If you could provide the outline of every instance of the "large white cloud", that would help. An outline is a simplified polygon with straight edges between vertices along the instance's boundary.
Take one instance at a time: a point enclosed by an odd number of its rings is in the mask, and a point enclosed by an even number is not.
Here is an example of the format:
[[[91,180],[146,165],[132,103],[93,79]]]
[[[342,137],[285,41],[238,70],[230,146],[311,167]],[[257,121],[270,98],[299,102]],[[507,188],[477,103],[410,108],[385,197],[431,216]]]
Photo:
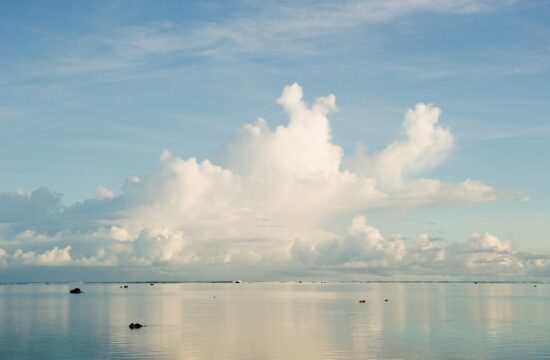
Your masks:
[[[216,264],[293,266],[328,267],[335,269],[382,270],[392,272],[402,269],[416,269],[420,272],[434,271],[441,261],[452,261],[457,272],[469,273],[474,269],[495,269],[493,259],[509,265],[506,269],[523,270],[526,261],[517,261],[513,251],[492,256],[495,246],[506,244],[482,237],[483,241],[470,240],[467,244],[443,249],[420,237],[414,246],[407,246],[402,238],[386,240],[360,216],[354,216],[372,208],[408,208],[465,204],[512,198],[513,194],[497,191],[480,181],[475,180],[453,183],[418,176],[443,161],[452,149],[453,137],[449,129],[439,124],[441,111],[433,105],[418,104],[406,113],[403,125],[404,136],[377,153],[369,154],[361,149],[346,157],[342,148],[333,143],[328,115],[337,109],[334,95],[317,98],[311,106],[304,102],[302,89],[297,83],[284,88],[278,101],[289,116],[289,122],[272,130],[263,118],[246,125],[224,147],[220,164],[194,158],[182,159],[166,151],[161,155],[161,170],[153,174],[128,177],[118,196],[108,189],[99,186],[96,198],[62,208],[59,195],[43,188],[29,194],[20,191],[0,194],[0,265],[32,265],[165,266],[174,267]],[[338,235],[338,229],[353,217],[352,223],[346,235]],[[478,254],[477,258],[448,255],[451,248],[456,253]],[[479,252],[483,243],[491,251]]]

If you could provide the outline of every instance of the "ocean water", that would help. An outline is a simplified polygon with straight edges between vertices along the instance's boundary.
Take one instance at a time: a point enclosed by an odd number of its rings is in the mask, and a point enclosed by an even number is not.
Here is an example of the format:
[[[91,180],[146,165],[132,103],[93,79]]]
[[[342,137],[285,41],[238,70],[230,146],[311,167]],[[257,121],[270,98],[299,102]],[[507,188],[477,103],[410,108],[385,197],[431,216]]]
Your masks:
[[[119,284],[36,284],[0,286],[0,359],[304,359],[550,359],[550,285],[516,284],[422,283],[326,283],[159,284],[152,286],[148,284],[129,284],[129,289],[121,289]],[[139,322],[147,326],[138,330],[129,330],[130,322]],[[77,286],[84,290],[85,294],[69,295],[70,288]]]

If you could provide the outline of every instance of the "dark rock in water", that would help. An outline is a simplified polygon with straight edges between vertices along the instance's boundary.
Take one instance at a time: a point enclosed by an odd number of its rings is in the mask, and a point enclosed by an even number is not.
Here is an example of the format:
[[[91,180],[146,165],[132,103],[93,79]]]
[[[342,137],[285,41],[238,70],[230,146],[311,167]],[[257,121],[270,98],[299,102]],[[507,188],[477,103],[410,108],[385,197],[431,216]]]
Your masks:
[[[131,323],[129,326],[130,329],[138,329],[142,327],[143,327],[145,326],[139,323]]]
[[[73,288],[75,289],[71,289],[70,292],[72,294],[80,294],[84,292],[79,288]]]
[[[359,303],[366,303],[366,300],[359,300]]]
[[[388,299],[383,300],[386,302],[387,302],[390,300]]]

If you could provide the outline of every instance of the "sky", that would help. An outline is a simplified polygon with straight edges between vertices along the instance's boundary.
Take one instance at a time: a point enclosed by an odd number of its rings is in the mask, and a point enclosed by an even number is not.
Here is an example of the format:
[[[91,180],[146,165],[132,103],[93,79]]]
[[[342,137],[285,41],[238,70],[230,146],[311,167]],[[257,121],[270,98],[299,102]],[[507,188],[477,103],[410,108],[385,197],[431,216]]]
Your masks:
[[[100,1],[2,2],[0,11],[0,281],[246,280],[317,279],[353,280],[462,279],[546,279],[550,273],[550,118],[550,4],[545,1],[480,0],[324,1],[135,1]]]

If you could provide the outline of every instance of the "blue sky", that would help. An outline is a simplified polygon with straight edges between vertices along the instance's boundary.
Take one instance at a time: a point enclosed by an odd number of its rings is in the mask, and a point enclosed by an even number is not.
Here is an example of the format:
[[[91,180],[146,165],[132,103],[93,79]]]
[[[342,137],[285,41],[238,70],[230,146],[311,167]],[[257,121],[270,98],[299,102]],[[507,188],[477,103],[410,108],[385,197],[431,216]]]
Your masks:
[[[510,196],[496,196],[494,200],[456,202],[448,206],[404,206],[408,211],[367,207],[356,212],[388,237],[395,235],[411,238],[425,232],[448,243],[461,242],[475,234],[488,232],[511,242],[521,251],[550,254],[547,229],[550,222],[550,194],[547,183],[550,173],[550,103],[547,98],[550,91],[550,5],[543,1],[487,1],[445,0],[441,1],[248,2],[104,1],[4,2],[0,6],[0,192],[29,194],[42,186],[61,195],[64,207],[94,199],[99,185],[113,192],[115,200],[126,193],[125,180],[134,175],[147,176],[164,171],[158,159],[166,148],[178,159],[194,157],[224,166],[226,146],[245,123],[252,123],[260,115],[272,129],[289,121],[277,100],[284,86],[297,82],[303,89],[308,104],[318,96],[335,95],[338,111],[330,114],[332,141],[350,155],[359,141],[373,154],[402,136],[401,122],[406,111],[420,102],[432,104],[443,110],[439,122],[453,133],[453,147],[442,160],[414,174],[414,178],[429,178],[454,184],[472,178]],[[4,233],[0,247],[9,255],[18,248],[38,254],[54,246],[63,247],[71,242],[60,238],[60,229],[57,238],[42,242],[45,247],[13,242],[14,231]],[[79,247],[72,244],[73,260]],[[15,222],[0,220],[9,228]],[[108,217],[99,215],[97,225]],[[120,221],[108,216],[111,225]]]

